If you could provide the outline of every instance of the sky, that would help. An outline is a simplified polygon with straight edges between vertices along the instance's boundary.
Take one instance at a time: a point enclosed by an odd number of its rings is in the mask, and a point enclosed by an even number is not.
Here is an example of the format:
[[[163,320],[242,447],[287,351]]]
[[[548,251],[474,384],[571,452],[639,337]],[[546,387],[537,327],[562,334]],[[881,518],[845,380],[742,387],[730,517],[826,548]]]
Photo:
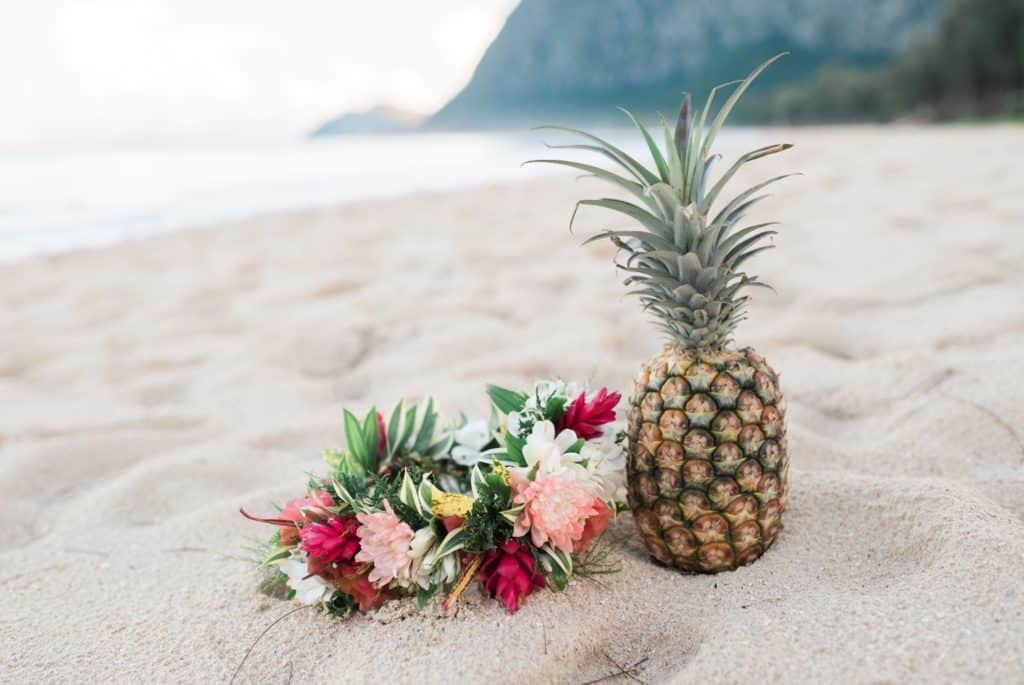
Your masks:
[[[34,0],[9,5],[0,24],[0,145],[284,138],[303,134],[340,113],[386,104],[425,113],[436,111],[468,81],[474,67],[518,0],[201,0]]]

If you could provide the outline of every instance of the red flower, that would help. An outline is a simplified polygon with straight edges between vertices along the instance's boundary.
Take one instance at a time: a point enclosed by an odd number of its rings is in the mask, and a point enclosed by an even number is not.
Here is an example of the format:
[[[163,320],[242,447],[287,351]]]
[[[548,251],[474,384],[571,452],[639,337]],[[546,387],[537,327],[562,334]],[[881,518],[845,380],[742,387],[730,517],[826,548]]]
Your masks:
[[[442,518],[442,522],[447,532],[450,532],[463,524],[465,520],[464,517],[453,515]]]
[[[521,601],[535,590],[545,586],[543,575],[536,571],[533,557],[529,551],[512,538],[500,546],[487,552],[481,565],[478,577],[484,584],[484,588],[490,596],[498,598],[510,613],[515,613],[518,609]]]
[[[379,457],[383,455],[387,448],[387,433],[386,428],[382,414],[380,412],[376,412],[376,416],[378,428],[378,439],[377,456]]]
[[[307,497],[290,500],[277,518],[263,518],[254,516],[240,508],[242,515],[251,520],[278,526],[280,533],[280,544],[287,547],[299,543],[300,537],[298,529],[304,524],[313,521],[327,519],[332,515],[326,508],[335,506],[330,494],[325,491],[312,491]]]
[[[299,543],[300,539],[296,524],[303,524],[315,518],[326,518],[329,514],[323,508],[335,506],[329,493],[323,490],[310,492],[307,497],[294,499],[288,502],[278,518],[295,523],[291,525],[280,525],[280,538],[282,546],[287,546]]]
[[[321,559],[316,557],[310,557],[307,568],[311,574],[320,576],[331,583],[336,590],[353,598],[357,603],[360,611],[367,612],[376,609],[395,595],[386,589],[377,588],[367,577],[373,565],[363,564],[356,564],[343,561],[325,562]]]
[[[584,529],[581,537],[578,541],[574,543],[573,549],[574,553],[584,552],[589,547],[595,539],[605,532],[608,527],[613,513],[610,507],[601,499],[595,498],[593,506],[597,512],[585,520]]]
[[[582,393],[570,404],[565,413],[559,420],[556,426],[558,432],[567,429],[573,430],[578,437],[588,440],[601,435],[600,426],[614,421],[615,417],[614,409],[622,396],[616,392],[608,394],[607,388],[601,388],[588,403],[586,394]]]
[[[314,523],[303,526],[299,531],[301,541],[300,548],[312,557],[316,557],[325,562],[342,561],[352,561],[359,549],[359,539],[356,533],[358,525],[357,520],[353,517],[333,516],[323,523]]]

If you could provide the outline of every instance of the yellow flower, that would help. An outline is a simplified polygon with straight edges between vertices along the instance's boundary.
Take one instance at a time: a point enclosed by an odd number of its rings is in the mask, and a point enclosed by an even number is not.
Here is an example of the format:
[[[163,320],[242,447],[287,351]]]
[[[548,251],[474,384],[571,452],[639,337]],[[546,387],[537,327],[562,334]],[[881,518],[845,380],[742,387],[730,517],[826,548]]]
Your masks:
[[[431,501],[431,510],[436,516],[444,518],[451,516],[456,516],[465,517],[472,508],[474,500],[471,496],[444,492],[436,488],[432,488]]]
[[[500,476],[503,482],[507,485],[511,485],[511,478],[510,473],[508,469],[505,465],[501,464],[497,464],[493,467],[492,472]]]

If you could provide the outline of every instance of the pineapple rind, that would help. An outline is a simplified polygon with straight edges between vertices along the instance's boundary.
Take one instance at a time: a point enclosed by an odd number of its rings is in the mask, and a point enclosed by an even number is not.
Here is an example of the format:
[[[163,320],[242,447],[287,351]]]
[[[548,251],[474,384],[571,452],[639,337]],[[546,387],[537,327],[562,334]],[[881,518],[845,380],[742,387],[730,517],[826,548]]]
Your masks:
[[[627,467],[629,499],[636,525],[654,559],[685,571],[710,573],[734,569],[758,559],[776,539],[787,498],[788,461],[785,424],[785,405],[776,372],[751,347],[737,351],[699,352],[668,344],[661,353],[643,365],[636,378],[628,412],[629,457]]]

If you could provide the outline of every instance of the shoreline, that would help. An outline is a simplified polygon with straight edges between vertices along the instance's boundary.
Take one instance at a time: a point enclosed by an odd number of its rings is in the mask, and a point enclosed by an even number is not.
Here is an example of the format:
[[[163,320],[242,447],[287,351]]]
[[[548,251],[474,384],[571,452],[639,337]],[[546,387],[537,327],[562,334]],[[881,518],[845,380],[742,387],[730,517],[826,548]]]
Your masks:
[[[557,177],[559,171],[539,166],[520,168],[522,160],[546,154],[540,133],[505,131],[497,133],[434,134],[368,137],[339,137],[311,145],[308,141],[273,141],[235,146],[184,145],[181,149],[166,145],[99,148],[85,152],[86,162],[72,156],[75,166],[93,169],[86,185],[91,189],[75,196],[24,190],[28,196],[6,210],[35,224],[31,229],[18,228],[15,219],[0,217],[0,242],[7,245],[0,253],[0,264],[13,263],[34,255],[65,254],[79,250],[109,247],[150,236],[186,230],[202,230],[276,214],[331,210],[350,203],[394,201],[420,193],[440,193]],[[450,137],[457,149],[450,163],[432,162],[437,168],[424,181],[424,172],[392,178],[386,160],[370,170],[367,178],[349,188],[354,171],[334,174],[340,158],[357,155],[343,167],[359,168],[361,154],[380,145],[385,156],[395,153],[396,138],[414,151],[440,153],[441,142],[430,139]],[[837,132],[843,136],[888,135],[951,129],[939,125],[858,124],[836,126],[770,127],[733,126],[722,132],[725,146],[740,149],[739,140],[759,141],[793,137],[812,140]],[[122,173],[110,163],[114,158],[130,170],[143,163],[154,165],[153,180],[127,190],[140,198],[110,204],[107,174]],[[229,183],[201,181],[182,185],[181,169],[199,163],[226,165]],[[49,151],[39,160],[23,151],[30,169],[44,180],[63,164],[58,151]],[[301,192],[287,173],[268,171],[265,166],[273,167],[277,155],[286,159],[288,169],[307,163],[311,169]],[[648,153],[636,145],[632,129],[618,128],[604,132],[644,159]],[[964,125],[971,134],[1011,134],[1022,127],[1011,124]],[[253,172],[242,172],[228,160],[261,156],[259,145],[268,146],[265,161]],[[88,234],[79,235],[79,224],[93,225]]]

